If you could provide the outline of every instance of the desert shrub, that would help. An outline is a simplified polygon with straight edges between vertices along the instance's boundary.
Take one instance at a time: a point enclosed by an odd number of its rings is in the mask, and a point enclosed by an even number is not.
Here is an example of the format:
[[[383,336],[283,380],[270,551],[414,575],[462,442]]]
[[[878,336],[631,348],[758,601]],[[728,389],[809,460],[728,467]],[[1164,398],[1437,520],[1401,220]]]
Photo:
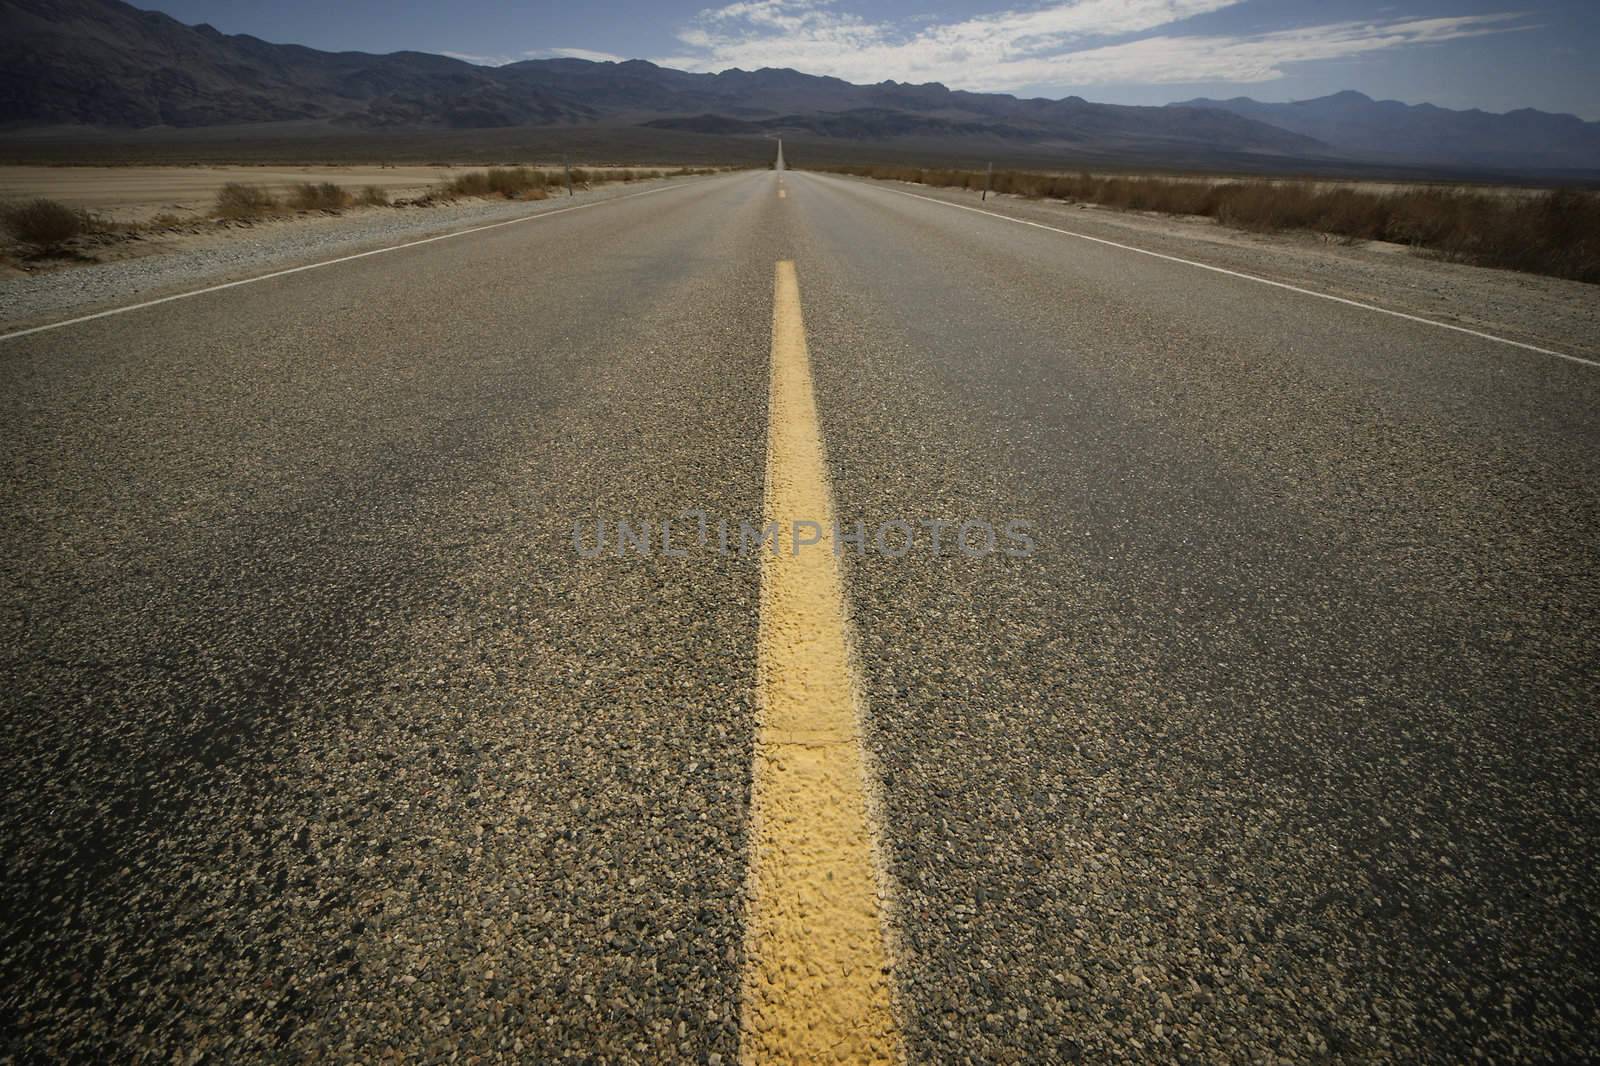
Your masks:
[[[1600,193],[1566,189],[1529,196],[1503,196],[1467,189],[1415,188],[1389,192],[1295,180],[1179,180],[1168,178],[1049,174],[1008,170],[986,171],[886,166],[850,165],[823,169],[856,176],[978,190],[989,180],[993,192],[1094,203],[1119,209],[1205,216],[1235,227],[1259,231],[1304,230],[1338,237],[1345,241],[1380,240],[1402,243],[1451,259],[1600,283]]]
[[[388,206],[390,202],[389,194],[383,187],[375,185],[367,185],[361,191],[357,199],[362,206]]]
[[[1281,183],[1253,180],[1233,183],[1220,191],[1214,217],[1225,223],[1239,228],[1262,231],[1309,228],[1319,215],[1314,192],[1309,186],[1299,183]]]
[[[1122,209],[1136,209],[1143,205],[1134,203],[1135,186],[1126,178],[1112,178],[1104,181],[1096,191],[1096,202],[1104,205]]]
[[[40,198],[0,208],[0,225],[14,239],[42,251],[54,249],[85,231],[87,219],[84,213],[52,200]]]
[[[1600,193],[1558,190],[1499,204],[1499,210],[1469,227],[1460,228],[1438,243],[1437,250],[1452,258],[1532,272],[1546,273],[1592,283],[1600,283]]]
[[[251,218],[275,212],[279,205],[271,193],[261,187],[231,182],[222,186],[217,196],[215,212],[221,218]]]
[[[1368,195],[1349,188],[1337,188],[1322,193],[1319,199],[1319,215],[1311,228],[1353,240],[1368,240],[1383,239],[1390,229],[1394,214],[1392,199],[1388,197]]]
[[[1033,173],[1008,171],[995,175],[996,184],[990,187],[995,191],[1008,192],[1030,198],[1042,198],[1049,195],[1052,184],[1050,175]],[[983,189],[985,182],[985,175],[979,172],[972,172],[959,184],[970,189]],[[956,181],[952,180],[950,184],[955,185]]]
[[[1532,236],[1532,247],[1541,249],[1540,258],[1557,265],[1562,276],[1590,282],[1600,282],[1600,193],[1569,190],[1554,191],[1533,202],[1521,205],[1516,218],[1519,227]]]
[[[487,171],[488,184],[491,192],[509,199],[520,198],[533,189],[543,189],[547,182],[545,172],[525,167],[513,168],[494,168]]]
[[[1499,205],[1485,197],[1435,190],[1416,190],[1387,195],[1381,199],[1387,209],[1387,215],[1379,232],[1373,236],[1389,241],[1423,247],[1441,248],[1469,230],[1476,219],[1486,220],[1495,213]]]
[[[457,176],[440,187],[439,196],[502,196],[509,199],[545,200],[552,190],[566,189],[567,169],[548,170],[518,166],[468,172]],[[673,176],[716,174],[716,168],[698,168],[682,167],[670,170],[623,167],[604,169],[588,167],[572,167],[570,173],[574,187],[588,187],[608,182],[631,182]]]
[[[447,193],[460,196],[501,196],[508,199],[544,199],[546,187],[554,180],[545,172],[531,167],[514,167],[492,168],[485,171],[467,172],[452,179],[444,186]]]
[[[299,210],[312,210],[339,211],[348,205],[350,198],[343,188],[332,182],[299,183],[290,190],[289,201],[291,206]]]
[[[1130,188],[1127,194],[1131,209],[1187,215],[1214,216],[1218,208],[1222,189],[1226,187],[1209,182],[1198,182],[1151,179],[1128,179]]]
[[[484,196],[490,194],[487,172],[476,171],[459,175],[446,183],[445,188],[447,192],[457,195],[468,196]]]

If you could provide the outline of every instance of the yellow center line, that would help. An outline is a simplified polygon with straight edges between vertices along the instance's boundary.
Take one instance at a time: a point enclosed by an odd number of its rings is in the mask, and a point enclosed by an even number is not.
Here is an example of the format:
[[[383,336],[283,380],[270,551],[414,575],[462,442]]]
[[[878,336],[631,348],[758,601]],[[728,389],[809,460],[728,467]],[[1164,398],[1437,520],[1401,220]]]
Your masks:
[[[778,190],[778,199],[786,199],[786,190],[781,187]]]
[[[899,1038],[891,1002],[890,960],[885,941],[885,917],[861,732],[864,704],[854,664],[842,575],[830,536],[834,517],[813,390],[794,263],[782,260],[776,267],[764,521],[779,526],[778,551],[763,554],[758,677],[760,721],[753,772],[752,847],[742,1011],[742,1057],[746,1063],[893,1063],[899,1058]],[[822,539],[811,544],[812,526],[796,539],[794,524],[819,523]]]

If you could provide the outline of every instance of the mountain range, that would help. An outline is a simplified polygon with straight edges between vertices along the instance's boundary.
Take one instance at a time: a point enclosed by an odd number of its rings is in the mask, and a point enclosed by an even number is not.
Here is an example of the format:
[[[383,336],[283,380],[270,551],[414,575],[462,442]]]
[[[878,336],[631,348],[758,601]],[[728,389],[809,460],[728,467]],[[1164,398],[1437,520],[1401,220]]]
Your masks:
[[[1377,101],[1361,93],[1348,90],[1319,98],[1289,103],[1265,103],[1242,97],[1226,100],[1196,99],[1169,106],[1183,109],[1206,108],[1224,111],[1310,137],[1346,155],[1378,161],[1464,165],[1514,170],[1532,167],[1543,169],[1592,169],[1600,167],[1600,122],[1586,122],[1570,114],[1554,114],[1526,108],[1499,115],[1474,109],[1459,111],[1428,104],[1408,105],[1395,100]]]
[[[19,131],[53,126],[108,130],[295,125],[366,131],[535,127],[633,127],[742,138],[780,135],[883,144],[958,145],[970,153],[990,144],[1009,152],[1060,158],[1254,158],[1288,165],[1350,160],[1532,171],[1600,169],[1600,124],[1528,110],[1499,115],[1373,100],[1353,91],[1291,104],[1199,99],[1159,108],[948,90],[944,85],[885,82],[866,86],[785,69],[693,74],[638,60],[599,63],[565,57],[486,67],[427,53],[327,52],[194,26],[114,0],[0,0],[0,129]]]

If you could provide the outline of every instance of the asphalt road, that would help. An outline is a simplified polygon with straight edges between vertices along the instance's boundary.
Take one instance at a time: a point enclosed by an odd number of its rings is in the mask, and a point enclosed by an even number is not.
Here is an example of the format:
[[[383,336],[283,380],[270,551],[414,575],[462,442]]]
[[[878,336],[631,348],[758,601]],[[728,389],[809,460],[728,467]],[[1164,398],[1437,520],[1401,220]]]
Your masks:
[[[1600,1055],[1600,666],[1600,369],[912,198],[884,186],[799,173],[737,174],[0,341],[1,1058],[130,1060],[738,1061],[762,608],[761,563],[714,550],[717,523],[762,516],[775,263],[794,262],[835,515],[845,524],[910,523],[909,553],[843,552],[902,1051],[911,1061],[1571,1061]],[[712,532],[679,555],[579,551],[573,528],[701,512]],[[1027,522],[1033,554],[934,552],[924,522]]]

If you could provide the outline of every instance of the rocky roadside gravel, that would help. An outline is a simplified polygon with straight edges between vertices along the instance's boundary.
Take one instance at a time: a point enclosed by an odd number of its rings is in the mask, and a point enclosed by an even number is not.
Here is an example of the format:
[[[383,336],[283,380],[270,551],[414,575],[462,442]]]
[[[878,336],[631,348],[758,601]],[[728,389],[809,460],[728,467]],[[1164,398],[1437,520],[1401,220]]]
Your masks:
[[[995,195],[982,202],[977,192],[884,181],[870,184],[1051,227],[1257,277],[1554,350],[1591,360],[1600,358],[1600,285],[1450,261],[1383,241],[1347,242],[1308,232],[1260,233],[1231,228],[1208,218],[1120,210],[1054,200],[1034,200],[1012,195]],[[870,179],[845,178],[837,180],[865,183]]]
[[[0,277],[0,324],[21,329],[58,318],[67,312],[93,312],[111,305],[164,296],[202,285],[222,283],[270,271],[479,225],[630,195],[682,178],[602,186],[543,201],[464,200],[429,204],[401,203],[391,207],[355,209],[342,214],[303,214],[293,218],[256,222],[217,222],[153,242],[157,250],[130,258]]]

